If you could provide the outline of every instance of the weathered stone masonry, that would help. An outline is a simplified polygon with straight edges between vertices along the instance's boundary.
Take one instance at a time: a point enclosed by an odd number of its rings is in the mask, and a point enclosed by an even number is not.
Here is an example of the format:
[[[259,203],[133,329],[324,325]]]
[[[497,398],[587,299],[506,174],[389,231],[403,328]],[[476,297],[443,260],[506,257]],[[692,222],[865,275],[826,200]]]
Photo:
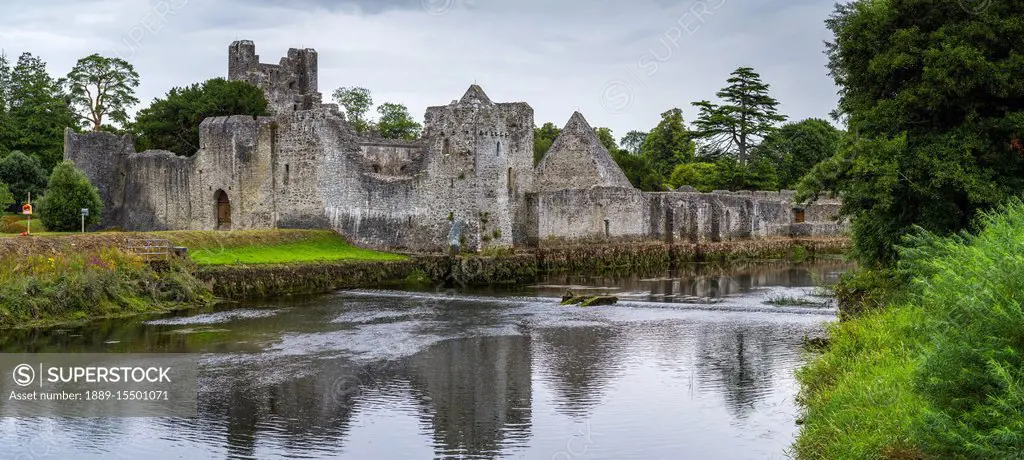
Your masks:
[[[288,228],[333,228],[361,246],[420,251],[445,251],[454,227],[461,229],[460,241],[466,248],[479,249],[491,246],[535,246],[550,242],[608,240],[717,241],[748,238],[831,235],[843,232],[846,226],[831,220],[840,203],[823,200],[802,210],[793,209],[793,192],[642,192],[632,187],[581,114],[575,113],[538,166],[533,168],[533,110],[527,103],[495,103],[475,84],[457,102],[427,109],[423,137],[413,142],[368,138],[356,132],[334,104],[323,104],[317,85],[317,56],[315,50],[291,50],[279,65],[260,64],[252,41],[239,41],[229,47],[229,78],[251,82],[266,91],[275,115],[271,117],[230,116],[207,119],[200,126],[200,149],[190,158],[163,151],[134,152],[132,138],[103,133],[65,134],[65,157],[82,169],[99,189],[106,205],[101,226],[141,231],[181,229],[208,230]]]

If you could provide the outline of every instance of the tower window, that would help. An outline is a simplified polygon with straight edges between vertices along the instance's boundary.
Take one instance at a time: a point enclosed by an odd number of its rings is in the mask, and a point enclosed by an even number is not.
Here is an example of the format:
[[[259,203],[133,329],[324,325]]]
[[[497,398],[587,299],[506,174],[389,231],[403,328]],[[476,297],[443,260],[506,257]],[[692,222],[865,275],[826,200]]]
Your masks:
[[[501,143],[499,140],[496,144],[496,155],[499,156],[501,155]]]
[[[443,142],[443,154],[446,155],[450,155],[451,153],[451,149],[450,140],[446,137]]]
[[[290,169],[288,164],[285,164],[285,173],[283,183],[286,187],[289,183],[290,177]]]

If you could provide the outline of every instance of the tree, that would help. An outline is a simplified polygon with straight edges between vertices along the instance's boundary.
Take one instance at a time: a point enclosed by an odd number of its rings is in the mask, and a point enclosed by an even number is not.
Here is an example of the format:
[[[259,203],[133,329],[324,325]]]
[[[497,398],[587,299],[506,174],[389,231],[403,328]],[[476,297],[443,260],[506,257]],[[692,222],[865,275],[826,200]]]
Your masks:
[[[24,53],[19,58],[17,64],[11,73],[9,95],[11,126],[14,137],[10,150],[21,150],[37,157],[44,169],[48,171],[63,158],[64,130],[70,127],[77,129],[79,125],[77,118],[66,102],[66,95],[62,89],[62,83],[54,79],[47,73],[45,62],[29,53]]]
[[[377,125],[378,130],[383,138],[394,139],[403,139],[410,140],[418,138],[423,125],[413,120],[405,105],[393,103],[385,103],[378,107],[379,118]]]
[[[774,167],[778,178],[778,185],[783,188],[794,188],[801,178],[817,164],[835,155],[841,132],[825,120],[811,118],[799,122],[787,124],[766,136],[761,144],[752,151],[753,162],[767,163]]]
[[[661,114],[661,122],[646,136],[641,148],[641,154],[647,158],[653,168],[658,171],[660,175],[670,175],[678,164],[692,162],[695,157],[695,145],[692,139],[692,133],[685,127],[681,109],[675,108]]]
[[[0,182],[0,209],[7,209],[11,207],[16,201],[7,184]]]
[[[694,162],[678,165],[673,172],[670,179],[670,183],[673,188],[678,188],[684,186],[690,186],[701,192],[707,193],[715,190],[719,188],[719,182],[716,164],[705,162]]]
[[[612,157],[627,177],[633,186],[644,191],[664,191],[664,177],[662,173],[654,168],[649,159],[644,156],[632,154],[625,150],[619,149],[612,153]]]
[[[180,155],[190,156],[196,153],[200,147],[199,126],[205,118],[233,115],[264,116],[269,115],[267,101],[263,91],[247,82],[239,81],[228,81],[217,77],[200,84],[194,84],[188,87],[171,89],[165,98],[154,100],[151,106],[140,111],[132,128],[137,134],[137,147],[141,150],[167,150]]]
[[[370,122],[366,118],[366,114],[373,105],[373,101],[371,93],[368,89],[360,87],[343,87],[335,90],[333,94],[333,99],[342,107],[349,122],[352,123],[358,132],[365,132],[371,128]]]
[[[69,161],[64,161],[55,167],[50,177],[46,192],[39,202],[39,211],[44,226],[51,231],[74,231],[80,228],[81,222],[80,210],[86,208],[90,210],[89,215],[85,219],[85,224],[89,226],[98,223],[103,209],[103,204],[98,191],[90,182],[86,176]]]
[[[548,122],[539,128],[534,127],[534,165],[538,164],[543,158],[552,145],[554,141],[561,133],[561,129],[552,123]]]
[[[10,151],[14,141],[12,120],[10,114],[11,68],[6,56],[0,50],[0,156]]]
[[[599,128],[594,128],[597,135],[601,143],[609,153],[613,153],[619,150],[619,147],[612,132],[610,128],[601,127]]]
[[[30,193],[36,197],[40,197],[45,189],[47,182],[46,172],[36,157],[31,157],[19,151],[13,151],[0,160],[0,182],[7,185],[15,200],[15,205],[19,206],[26,202]],[[16,210],[8,206],[0,209]]]
[[[119,58],[109,58],[94,54],[79,60],[69,73],[67,79],[70,89],[70,101],[78,116],[95,132],[100,132],[105,116],[123,126],[128,123],[128,109],[139,102],[134,93],[139,84],[139,75],[131,64]]]
[[[801,183],[801,199],[811,199],[828,191],[843,198],[841,215],[851,217],[854,252],[865,266],[892,265],[897,259],[894,247],[915,225],[942,236],[968,228],[980,210],[987,210],[1024,189],[1024,82],[1020,77],[1024,62],[1024,41],[999,38],[1017,36],[1021,32],[1019,4],[1006,0],[993,0],[971,15],[957,2],[926,0],[911,2],[859,1],[838,5],[826,24],[835,36],[827,46],[830,73],[841,90],[836,115],[846,118],[848,134],[841,142],[836,156],[814,168]]]
[[[640,153],[643,144],[648,134],[642,131],[632,130],[627,133],[620,141],[621,146],[630,153],[635,155]]]
[[[786,117],[776,113],[777,101],[769,95],[769,86],[761,81],[759,74],[749,67],[740,67],[733,72],[727,81],[728,85],[715,95],[724,102],[720,106],[706,101],[695,102],[693,105],[700,108],[700,114],[694,122],[695,134],[703,143],[702,149],[714,152],[723,152],[732,156],[742,163],[747,163],[748,154],[758,141],[774,129],[775,124],[785,121]]]

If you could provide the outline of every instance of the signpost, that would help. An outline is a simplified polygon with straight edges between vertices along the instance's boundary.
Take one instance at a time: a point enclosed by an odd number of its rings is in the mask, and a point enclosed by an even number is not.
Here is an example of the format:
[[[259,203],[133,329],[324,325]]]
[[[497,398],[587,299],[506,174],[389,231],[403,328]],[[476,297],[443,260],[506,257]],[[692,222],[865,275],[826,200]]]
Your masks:
[[[85,233],[85,219],[89,214],[89,209],[87,208],[82,208],[81,211],[81,222],[82,222],[81,227],[82,231],[80,232]]]
[[[31,218],[33,210],[31,203],[31,195],[29,192],[28,198],[28,202],[22,206],[22,211],[23,215],[29,216],[27,226],[27,234],[31,234]]]

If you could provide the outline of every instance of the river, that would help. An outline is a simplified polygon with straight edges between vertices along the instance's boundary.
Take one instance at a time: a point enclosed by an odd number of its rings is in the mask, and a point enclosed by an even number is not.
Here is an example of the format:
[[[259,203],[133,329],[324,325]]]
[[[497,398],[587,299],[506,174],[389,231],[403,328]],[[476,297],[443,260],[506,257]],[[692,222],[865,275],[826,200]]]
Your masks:
[[[272,458],[349,459],[512,458],[551,460],[614,459],[783,459],[798,430],[794,372],[806,358],[801,342],[806,336],[819,337],[835,315],[834,305],[813,286],[832,280],[851,266],[836,261],[795,265],[772,263],[730,267],[694,266],[655,277],[549,277],[535,284],[483,290],[438,287],[409,291],[360,290],[149,317],[103,321],[76,328],[0,332],[3,352],[183,352],[200,354],[199,417],[195,419],[0,419],[0,459],[268,459]],[[619,305],[588,308],[558,306],[558,297],[568,289],[618,295]]]

